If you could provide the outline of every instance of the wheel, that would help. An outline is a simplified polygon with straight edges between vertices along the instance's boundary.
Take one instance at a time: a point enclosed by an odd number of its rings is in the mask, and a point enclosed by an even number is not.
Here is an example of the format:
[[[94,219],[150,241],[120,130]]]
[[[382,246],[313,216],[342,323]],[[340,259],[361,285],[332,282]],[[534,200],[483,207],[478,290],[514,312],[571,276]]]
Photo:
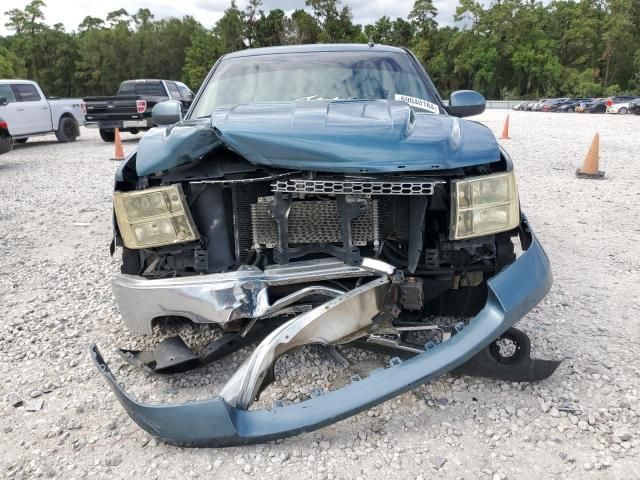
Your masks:
[[[628,113],[628,111],[626,107],[621,107],[618,112],[619,114],[624,115]]]
[[[15,139],[14,142],[18,144],[23,144],[27,142],[28,138],[21,138],[19,139]]]
[[[572,113],[576,111],[575,110],[573,107],[569,107],[567,110],[568,113]]]
[[[114,142],[115,138],[115,131],[113,130],[107,130],[101,129],[99,130],[101,138],[106,142]]]
[[[605,113],[606,109],[604,106],[600,105],[601,106],[596,107],[595,112],[598,113]]]
[[[524,358],[528,357],[530,352],[530,340],[523,331],[512,328],[504,333],[489,346],[489,350],[494,360],[501,364],[513,364],[518,362]]]
[[[136,128],[131,128],[133,129],[128,130],[128,132],[134,135],[138,134],[139,132],[140,131]]]
[[[78,135],[78,126],[74,118],[68,117],[62,117],[60,120],[58,129],[55,133],[56,137],[60,143],[64,143],[75,142]]]

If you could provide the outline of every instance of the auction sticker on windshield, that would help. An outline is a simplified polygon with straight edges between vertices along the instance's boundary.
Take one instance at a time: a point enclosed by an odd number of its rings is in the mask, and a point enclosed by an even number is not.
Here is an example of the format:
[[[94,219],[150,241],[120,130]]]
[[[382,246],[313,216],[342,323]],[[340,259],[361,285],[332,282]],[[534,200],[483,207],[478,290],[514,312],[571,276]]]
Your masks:
[[[439,107],[435,104],[423,99],[418,98],[399,94],[395,94],[395,101],[402,101],[410,105],[410,106],[426,110],[432,113],[439,113]]]

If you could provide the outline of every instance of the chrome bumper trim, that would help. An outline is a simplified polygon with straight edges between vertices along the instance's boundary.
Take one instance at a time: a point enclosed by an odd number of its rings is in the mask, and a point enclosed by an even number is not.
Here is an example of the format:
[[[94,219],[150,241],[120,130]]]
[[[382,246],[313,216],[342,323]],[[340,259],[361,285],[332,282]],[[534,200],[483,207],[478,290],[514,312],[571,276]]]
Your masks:
[[[113,293],[119,310],[128,329],[136,333],[151,334],[153,320],[159,317],[174,316],[185,317],[196,323],[212,323],[223,324],[239,319],[263,317],[275,311],[268,299],[267,288],[271,286],[310,283],[326,280],[390,274],[395,270],[392,266],[378,260],[365,258],[360,266],[349,266],[338,260],[331,259],[307,261],[269,267],[262,269],[250,266],[226,273],[152,280],[133,275],[119,274],[112,281]]]

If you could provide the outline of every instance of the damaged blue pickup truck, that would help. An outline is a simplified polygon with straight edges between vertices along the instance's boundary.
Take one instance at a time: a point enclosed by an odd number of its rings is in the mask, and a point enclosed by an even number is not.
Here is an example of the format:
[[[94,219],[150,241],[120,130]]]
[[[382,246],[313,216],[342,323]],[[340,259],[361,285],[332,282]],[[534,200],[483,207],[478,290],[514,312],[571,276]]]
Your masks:
[[[144,430],[169,443],[187,446],[227,446],[267,441],[317,429],[357,413],[448,372],[514,381],[538,381],[552,374],[559,362],[531,358],[529,337],[512,326],[545,297],[553,282],[549,262],[520,208],[512,161],[485,125],[460,118],[484,112],[485,98],[473,91],[455,91],[446,106],[417,59],[406,49],[375,45],[311,45],[247,50],[223,56],[213,67],[184,119],[178,102],[168,101],[154,106],[154,123],[161,126],[148,132],[117,171],[114,198],[114,239],[111,249],[122,248],[122,270],[113,281],[113,293],[126,326],[135,333],[150,334],[157,323],[175,317],[219,326],[222,335],[197,354],[178,337],[168,338],[149,351],[119,351],[130,364],[163,375],[192,369],[253,345],[253,351],[214,398],[185,404],[143,405],[124,392],[95,345],[90,348],[93,360],[128,413]],[[346,362],[335,346],[374,350],[390,356],[388,366],[353,378],[345,387],[331,391],[314,391],[299,403],[276,402],[270,410],[254,410],[251,405],[274,379],[274,362],[287,351],[312,344],[325,345],[337,361]]]

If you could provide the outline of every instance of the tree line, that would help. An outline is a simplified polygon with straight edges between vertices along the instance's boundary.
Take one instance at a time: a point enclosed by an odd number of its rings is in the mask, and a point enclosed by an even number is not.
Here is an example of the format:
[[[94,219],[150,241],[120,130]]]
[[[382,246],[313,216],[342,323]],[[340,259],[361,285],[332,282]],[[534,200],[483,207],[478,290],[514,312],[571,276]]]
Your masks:
[[[416,0],[407,18],[380,17],[374,24],[362,25],[354,23],[351,8],[339,0],[305,0],[305,6],[288,15],[281,9],[263,10],[261,0],[249,0],[247,7],[241,10],[233,0],[213,29],[206,28],[193,17],[158,19],[146,7],[130,14],[124,8],[111,12],[104,18],[86,16],[75,32],[67,32],[62,24],[48,25],[45,21],[43,0],[34,0],[23,9],[12,9],[6,12],[6,28],[13,34],[0,38],[0,78],[28,78],[38,81],[50,96],[113,95],[122,80],[134,78],[160,78],[182,80],[196,91],[213,64],[221,55],[241,49],[269,46],[316,43],[365,43],[369,41],[409,48],[417,55],[444,96],[457,89],[474,89],[493,99],[536,98],[568,95],[599,96],[621,93],[640,93],[640,0],[554,0],[545,5],[534,0],[494,0],[487,5],[477,0],[458,0],[453,26],[439,25],[436,19],[438,13],[432,0]]]

